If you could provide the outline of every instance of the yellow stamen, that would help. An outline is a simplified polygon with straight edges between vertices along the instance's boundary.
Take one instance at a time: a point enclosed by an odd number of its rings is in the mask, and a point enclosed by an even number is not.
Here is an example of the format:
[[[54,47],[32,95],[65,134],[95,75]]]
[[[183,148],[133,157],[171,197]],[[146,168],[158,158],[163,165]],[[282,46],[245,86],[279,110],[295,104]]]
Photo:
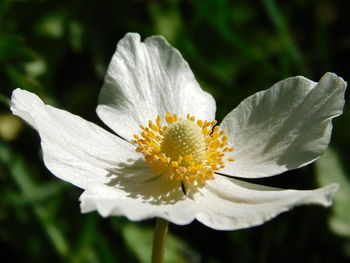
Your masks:
[[[131,142],[137,145],[136,151],[144,154],[146,162],[156,173],[173,180],[182,180],[188,182],[195,182],[202,184],[207,180],[213,179],[215,171],[224,168],[225,160],[231,162],[235,160],[231,157],[225,159],[225,154],[233,151],[233,147],[227,147],[229,140],[224,131],[218,126],[216,121],[197,120],[188,113],[185,119],[179,118],[176,114],[172,114],[168,112],[165,116],[165,126],[161,126],[161,116],[156,116],[155,122],[150,120],[147,127],[140,125],[141,130],[140,135],[134,135]]]

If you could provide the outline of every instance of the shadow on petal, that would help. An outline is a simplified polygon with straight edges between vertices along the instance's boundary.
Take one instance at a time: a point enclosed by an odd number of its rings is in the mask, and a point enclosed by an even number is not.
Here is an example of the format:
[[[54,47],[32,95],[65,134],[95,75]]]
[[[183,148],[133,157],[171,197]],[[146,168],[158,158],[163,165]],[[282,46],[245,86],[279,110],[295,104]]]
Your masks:
[[[173,204],[187,198],[181,185],[181,181],[176,181],[165,178],[161,175],[154,173],[145,162],[143,158],[140,158],[136,160],[128,160],[124,163],[120,163],[117,167],[109,170],[108,176],[110,180],[107,185],[121,190],[130,198],[141,200],[145,203],[149,203],[155,205],[162,205]]]

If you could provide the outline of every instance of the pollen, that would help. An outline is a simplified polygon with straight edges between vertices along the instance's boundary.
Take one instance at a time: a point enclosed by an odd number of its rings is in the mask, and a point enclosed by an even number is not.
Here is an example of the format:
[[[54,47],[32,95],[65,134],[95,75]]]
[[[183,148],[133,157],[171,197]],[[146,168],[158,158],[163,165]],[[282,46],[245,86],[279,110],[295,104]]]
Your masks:
[[[167,113],[163,120],[158,115],[155,121],[149,121],[147,127],[140,125],[141,131],[139,135],[134,135],[132,142],[137,146],[136,151],[143,154],[147,163],[151,168],[156,173],[172,180],[178,180],[190,182],[196,182],[202,184],[206,181],[214,178],[214,172],[223,168],[226,160],[230,162],[235,161],[232,157],[224,159],[226,154],[233,151],[233,147],[228,147],[229,139],[223,130],[218,126],[216,121],[196,120],[194,116],[187,114],[186,118],[180,118],[175,114]]]

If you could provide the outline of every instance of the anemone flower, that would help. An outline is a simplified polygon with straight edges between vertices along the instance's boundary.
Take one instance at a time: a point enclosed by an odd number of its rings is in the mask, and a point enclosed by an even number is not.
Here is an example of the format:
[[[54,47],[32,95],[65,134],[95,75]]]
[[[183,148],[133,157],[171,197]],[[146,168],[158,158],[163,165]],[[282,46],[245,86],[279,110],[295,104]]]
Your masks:
[[[66,111],[44,104],[39,97],[25,90],[17,89],[13,92],[11,106],[13,113],[26,121],[39,132],[45,165],[54,175],[83,189],[80,199],[82,213],[96,211],[103,216],[124,216],[133,221],[156,217],[181,225],[190,223],[195,219],[207,226],[219,230],[234,230],[258,225],[297,205],[309,204],[330,205],[338,184],[333,184],[314,190],[288,190],[269,187],[240,180],[273,176],[314,162],[325,151],[330,140],[332,128],[331,120],[342,113],[346,81],[332,73],[326,73],[317,83],[300,76],[285,79],[275,84],[271,88],[257,93],[245,99],[223,119],[219,126],[215,120],[216,105],[212,96],[200,88],[188,64],[178,51],[161,36],[151,36],[141,43],[139,34],[129,33],[118,44],[109,66],[99,98],[97,113],[100,118],[115,134]]]

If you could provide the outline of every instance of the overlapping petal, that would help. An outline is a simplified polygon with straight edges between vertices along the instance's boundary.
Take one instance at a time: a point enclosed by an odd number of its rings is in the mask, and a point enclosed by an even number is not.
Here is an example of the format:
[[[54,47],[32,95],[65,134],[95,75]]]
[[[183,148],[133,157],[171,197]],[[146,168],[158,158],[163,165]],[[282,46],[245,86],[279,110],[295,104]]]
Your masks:
[[[153,177],[148,173],[152,173],[147,166],[145,167],[143,176],[141,173],[131,180],[122,177],[117,177],[107,185],[98,185],[92,186],[85,190],[80,199],[82,212],[88,212],[97,210],[101,215],[105,217],[114,215],[118,216],[122,215],[133,221],[137,221],[156,217],[160,217],[180,225],[189,223],[194,219],[194,215],[197,210],[195,202],[184,195],[179,181],[172,181],[163,177]],[[153,179],[144,181],[141,177]],[[141,179],[135,181],[136,178]]]
[[[25,90],[17,89],[12,94],[11,108],[12,112],[23,119],[35,128],[39,132],[43,154],[44,161],[47,167],[54,175],[79,187],[85,188],[91,185],[104,183],[109,181],[108,176],[109,170],[116,166],[121,162],[125,162],[129,159],[134,160],[140,158],[139,154],[135,152],[134,146],[101,128],[96,125],[68,112],[50,106],[43,103],[38,96]]]
[[[143,125],[147,124],[148,120],[155,120],[157,115],[165,116],[166,112],[176,113],[180,116],[185,116],[189,113],[198,119],[209,120],[214,120],[216,107],[215,102],[211,95],[203,91],[199,86],[188,64],[182,57],[180,53],[174,48],[161,36],[155,36],[147,38],[144,42],[140,42],[140,35],[133,33],[128,33],[118,44],[117,49],[110,63],[100,95],[97,110],[99,117],[118,134],[126,139],[130,139],[132,135],[139,132],[139,125]]]
[[[209,181],[202,187],[187,186],[187,197],[184,193],[180,183],[159,177],[146,181],[137,183],[124,181],[123,179],[114,185],[97,185],[89,187],[80,197],[82,212],[98,211],[103,217],[123,215],[133,221],[137,221],[155,217],[160,217],[176,224],[187,224],[196,219],[209,227],[220,230],[234,230],[259,225],[286,211],[298,205],[315,204],[326,206],[331,205],[333,196],[338,187],[337,183],[315,190],[288,190],[262,186],[220,176],[216,176],[215,180]]]
[[[254,178],[270,176],[303,166],[317,159],[326,149],[330,140],[332,128],[331,120],[342,113],[346,83],[343,79],[331,73],[326,73],[317,84],[303,77],[293,77],[279,82],[269,89],[255,94],[247,98],[236,108],[225,117],[221,125],[228,132],[230,143],[235,149],[232,154],[236,161],[227,164],[221,172],[228,175],[239,177]]]
[[[220,230],[232,230],[250,227],[259,225],[271,219],[281,213],[289,210],[295,206],[307,204],[317,204],[325,206],[331,205],[333,195],[338,188],[338,184],[333,184],[326,187],[313,190],[287,190],[263,186],[220,176],[216,176],[215,180],[208,181],[204,187],[196,189],[191,197],[196,203],[200,212],[196,214],[196,219],[209,227]]]

